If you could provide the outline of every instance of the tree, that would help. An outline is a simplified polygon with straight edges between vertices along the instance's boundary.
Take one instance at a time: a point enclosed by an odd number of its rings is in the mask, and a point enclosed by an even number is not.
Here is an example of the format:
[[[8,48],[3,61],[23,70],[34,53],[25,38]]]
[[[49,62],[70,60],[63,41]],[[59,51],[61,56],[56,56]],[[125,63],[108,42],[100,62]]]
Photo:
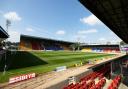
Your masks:
[[[70,47],[71,47],[74,52],[76,48],[76,45],[75,44],[71,44]]]
[[[76,47],[79,52],[80,48],[80,43],[78,43],[80,42],[76,43]]]
[[[71,47],[74,52],[76,48],[79,52],[80,48],[80,43],[73,43],[75,44],[71,44],[70,47]]]

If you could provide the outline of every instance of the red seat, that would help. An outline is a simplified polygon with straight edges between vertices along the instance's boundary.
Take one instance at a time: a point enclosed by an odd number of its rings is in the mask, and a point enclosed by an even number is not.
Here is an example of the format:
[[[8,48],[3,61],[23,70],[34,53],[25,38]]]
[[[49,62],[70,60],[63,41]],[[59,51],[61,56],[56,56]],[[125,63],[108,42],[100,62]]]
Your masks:
[[[110,72],[110,65],[106,65],[108,66],[104,67],[98,71],[91,73],[87,75],[80,79],[80,82],[75,84],[71,84],[66,87],[62,88],[65,89],[91,89],[89,88],[94,89],[92,88],[97,89],[101,89],[104,85],[106,82],[107,81],[103,78],[106,73],[109,72]],[[95,85],[95,83],[94,79],[98,77],[99,79],[99,83]],[[116,82],[114,83],[118,85],[118,82],[117,81],[113,81]],[[118,77],[117,80],[120,80]],[[90,82],[88,81],[91,80]]]
[[[109,87],[107,88],[110,89],[117,89],[120,81],[121,80],[121,76],[116,76],[113,80]]]

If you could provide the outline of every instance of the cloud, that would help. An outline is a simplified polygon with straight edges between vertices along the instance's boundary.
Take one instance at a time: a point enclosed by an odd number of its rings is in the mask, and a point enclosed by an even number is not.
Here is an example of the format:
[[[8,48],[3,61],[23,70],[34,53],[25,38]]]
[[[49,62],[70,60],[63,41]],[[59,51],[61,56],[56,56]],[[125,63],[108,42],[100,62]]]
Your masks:
[[[92,25],[101,24],[101,22],[97,17],[92,14],[93,15],[87,16],[89,17],[80,18],[80,20],[82,23]]]
[[[35,31],[31,28],[26,28],[26,31],[30,32],[34,32]]]
[[[117,35],[115,33],[111,31],[110,34],[111,35]]]
[[[76,35],[74,35],[73,39],[75,42],[79,42],[77,41],[81,42],[85,42],[85,41],[87,37],[88,36],[78,34]]]
[[[113,35],[108,38],[109,40],[110,41],[114,43],[118,43],[118,42],[122,41],[117,35]]]
[[[88,34],[95,33],[99,32],[95,29],[90,29],[88,30],[84,30],[78,31],[78,34],[82,34],[80,35],[84,34]]]
[[[17,31],[16,31],[12,30],[14,31],[10,30],[9,33],[9,39],[8,40],[12,42],[19,42],[20,40],[20,33]]]
[[[82,35],[75,35],[74,38],[77,39],[84,39],[88,36]]]
[[[122,40],[118,37],[113,35],[113,36],[106,37],[102,37],[98,39],[98,42],[102,44],[103,43],[111,42],[112,44],[116,44],[120,42]]]
[[[0,14],[3,14],[3,11],[0,10]]]
[[[22,18],[15,12],[9,12],[4,14],[4,18],[12,21],[20,21]]]
[[[106,41],[106,39],[102,37],[103,38],[99,38],[99,41]]]
[[[55,33],[58,35],[64,35],[66,32],[63,30],[59,30]]]

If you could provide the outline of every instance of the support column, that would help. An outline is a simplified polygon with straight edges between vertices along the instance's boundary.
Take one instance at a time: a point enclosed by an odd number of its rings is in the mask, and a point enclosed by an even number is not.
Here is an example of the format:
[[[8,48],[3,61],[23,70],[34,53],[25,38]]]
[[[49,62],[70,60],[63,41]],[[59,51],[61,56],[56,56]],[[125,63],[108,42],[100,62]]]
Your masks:
[[[111,65],[111,77],[112,79],[113,70],[113,66],[112,68],[113,62],[112,60]]]
[[[121,75],[121,76],[123,79],[123,68],[121,63],[120,63]],[[122,83],[122,79],[121,78],[121,80]]]

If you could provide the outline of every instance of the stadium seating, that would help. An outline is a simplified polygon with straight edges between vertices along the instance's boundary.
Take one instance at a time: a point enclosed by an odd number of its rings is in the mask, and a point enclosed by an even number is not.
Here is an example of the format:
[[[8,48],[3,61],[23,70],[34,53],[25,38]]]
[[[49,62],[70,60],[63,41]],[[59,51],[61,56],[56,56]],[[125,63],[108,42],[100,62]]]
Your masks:
[[[95,52],[103,52],[103,49],[101,48],[92,48],[92,51]]]
[[[45,48],[47,50],[62,50],[64,49],[56,46],[50,46]]]
[[[36,42],[32,42],[31,45],[32,43],[32,49],[35,50],[40,50],[41,48],[40,44]]]
[[[83,51],[81,52],[92,52],[92,48],[85,48],[81,50]]]
[[[29,42],[25,41],[22,41],[22,39],[19,46],[20,50],[32,50],[32,42],[27,41]]]
[[[116,53],[120,52],[120,49],[118,48],[113,48],[103,47],[105,48],[101,47],[96,47],[98,48],[94,47],[92,48],[83,48],[82,51],[85,52],[115,52],[113,53],[118,52]]]
[[[115,77],[112,82],[108,88],[109,89],[118,89],[119,84],[121,80],[121,76],[119,75]]]
[[[64,48],[57,44],[51,43],[44,43],[33,41],[29,42],[31,43],[27,42],[23,42],[23,40],[20,44],[20,49],[29,50],[64,50]]]
[[[47,50],[62,50],[64,49],[56,46],[50,46],[45,48]]]
[[[60,45],[52,43],[51,44],[49,43],[44,43],[45,50],[64,50]]]
[[[106,82],[105,78],[104,80],[104,75],[108,72],[110,72],[110,68],[109,67],[111,66],[107,65],[108,66],[104,67],[98,71],[93,72],[87,75],[82,78],[81,78],[79,83],[73,84],[74,83],[67,85],[69,86],[67,86],[62,89],[101,89],[104,85]],[[98,78],[99,78],[99,81],[96,85],[95,83],[95,79]]]
[[[106,81],[106,79],[102,78],[101,81],[100,79],[98,83],[94,85],[90,88],[88,89],[100,89],[105,85]]]

